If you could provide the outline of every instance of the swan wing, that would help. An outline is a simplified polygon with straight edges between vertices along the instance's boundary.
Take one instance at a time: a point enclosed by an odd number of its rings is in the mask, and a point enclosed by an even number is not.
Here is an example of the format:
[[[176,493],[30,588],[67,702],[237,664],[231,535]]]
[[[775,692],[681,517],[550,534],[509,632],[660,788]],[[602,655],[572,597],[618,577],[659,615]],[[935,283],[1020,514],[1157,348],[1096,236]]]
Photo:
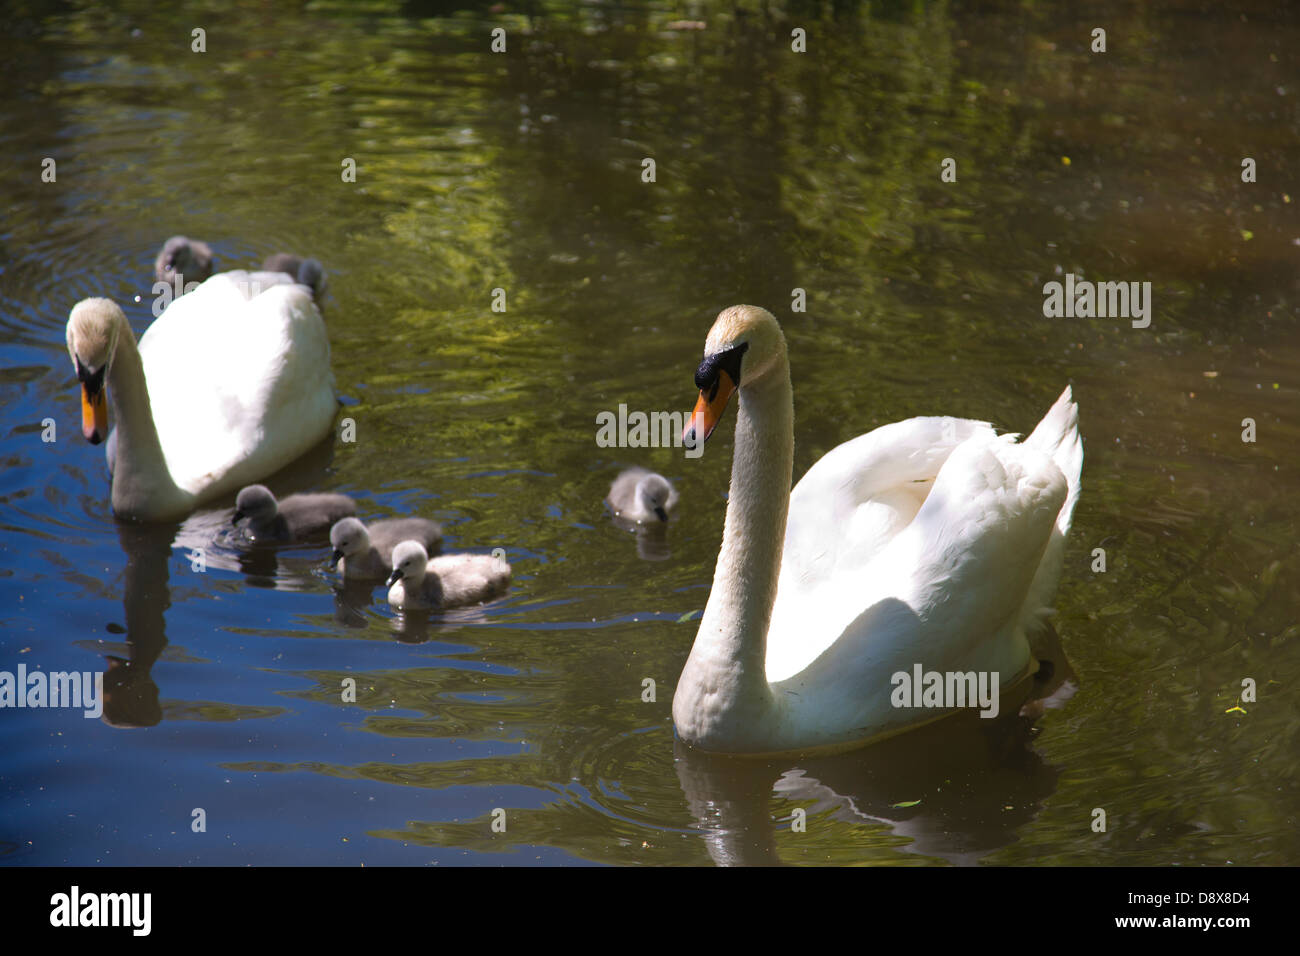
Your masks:
[[[976,434],[949,453],[917,515],[863,567],[844,569],[826,583],[818,617],[804,620],[804,630],[829,629],[835,637],[814,660],[779,683],[791,704],[788,719],[797,723],[799,732],[850,738],[860,729],[871,728],[873,733],[936,715],[891,706],[892,675],[921,665],[925,671],[996,671],[1002,685],[1025,671],[1030,655],[1021,615],[1070,490],[1067,480],[1055,462],[1036,447]]]
[[[768,638],[767,665],[769,679],[777,680],[801,670],[837,639],[840,631],[809,625],[819,619],[829,593],[843,581],[853,581],[890,541],[913,521],[932,488],[942,466],[959,445],[974,438],[986,443],[999,441],[989,423],[949,417],[921,417],[885,425],[836,447],[815,463],[791,493],[778,589]],[[860,592],[861,584],[852,584],[853,591]]]

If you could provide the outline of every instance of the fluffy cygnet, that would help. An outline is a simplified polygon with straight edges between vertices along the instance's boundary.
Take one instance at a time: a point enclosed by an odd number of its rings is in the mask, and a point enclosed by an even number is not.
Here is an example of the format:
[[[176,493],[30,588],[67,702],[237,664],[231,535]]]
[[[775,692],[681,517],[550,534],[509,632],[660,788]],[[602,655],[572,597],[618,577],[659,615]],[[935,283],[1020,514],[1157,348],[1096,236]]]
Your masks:
[[[421,544],[427,552],[436,554],[441,550],[442,534],[440,526],[434,521],[416,517],[380,520],[366,527],[359,519],[348,517],[338,522],[330,529],[330,541],[333,547],[330,563],[331,569],[338,563],[345,578],[358,579],[384,579],[392,569],[390,560],[393,549],[401,542],[413,540]]]
[[[666,523],[678,500],[678,492],[668,480],[660,475],[643,468],[635,467],[626,470],[619,475],[612,484],[606,501],[616,517],[641,524],[658,522]]]
[[[155,260],[155,279],[169,284],[173,282],[178,272],[182,277],[182,286],[191,282],[201,283],[213,275],[215,264],[210,247],[204,242],[179,235],[168,238]]]
[[[262,271],[273,272],[282,272],[291,276],[300,284],[308,286],[312,291],[313,299],[319,302],[325,283],[325,275],[321,263],[313,258],[304,258],[288,253],[276,253],[266,258],[262,266]]]
[[[403,541],[394,548],[392,555],[393,571],[387,580],[389,604],[400,609],[436,608],[445,609],[481,603],[504,592],[510,580],[511,568],[504,559],[489,555],[463,553],[440,556],[430,559],[424,547],[418,541]]]
[[[340,519],[354,515],[356,510],[355,503],[349,496],[333,493],[295,494],[278,501],[266,486],[258,484],[245,487],[238,493],[232,525],[246,520],[244,532],[250,540],[284,542],[299,541],[323,534]]]

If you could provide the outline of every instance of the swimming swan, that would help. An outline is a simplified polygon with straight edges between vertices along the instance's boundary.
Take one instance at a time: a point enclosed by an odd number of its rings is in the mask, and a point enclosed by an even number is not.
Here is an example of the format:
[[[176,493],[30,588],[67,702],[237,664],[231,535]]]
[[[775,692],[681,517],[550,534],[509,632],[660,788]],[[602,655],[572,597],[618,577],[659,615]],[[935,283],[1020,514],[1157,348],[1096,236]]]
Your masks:
[[[1004,690],[1033,671],[1028,636],[1041,627],[1059,577],[1064,543],[1079,490],[1082,456],[1075,406],[1068,386],[1026,442],[996,435],[988,423],[952,418],[916,418],[883,426],[835,448],[816,462],[792,492],[793,404],[785,340],[773,315],[758,307],[736,306],[721,312],[711,329],[695,381],[701,392],[684,440],[708,439],[733,392],[738,399],[735,447],[724,534],[708,602],[672,702],[676,731],[685,742],[706,751],[747,754],[846,750],[934,719],[951,710],[917,707],[915,699],[895,705],[899,672],[996,672]]]
[[[72,310],[67,327],[67,343],[83,392],[83,434],[96,445],[107,432],[106,396],[112,401],[117,434],[111,459],[113,511],[122,518],[156,521],[179,519],[199,505],[269,475],[306,452],[329,432],[337,408],[326,327],[307,290],[283,274],[233,272],[217,274],[191,293],[174,300],[137,343],[122,310],[108,298],[81,300]]]

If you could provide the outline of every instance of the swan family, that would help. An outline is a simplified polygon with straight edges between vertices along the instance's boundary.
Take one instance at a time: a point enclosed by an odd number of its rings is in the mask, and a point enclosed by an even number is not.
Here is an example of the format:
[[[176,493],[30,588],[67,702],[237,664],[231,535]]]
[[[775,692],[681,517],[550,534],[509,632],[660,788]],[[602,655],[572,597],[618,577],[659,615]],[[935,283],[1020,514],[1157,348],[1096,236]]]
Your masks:
[[[108,438],[108,405],[112,406],[115,428],[106,447],[113,513],[122,518],[141,521],[178,521],[199,506],[239,490],[233,520],[247,540],[260,544],[298,542],[329,531],[340,554],[350,554],[344,577],[382,577],[391,567],[394,548],[403,543],[439,551],[442,529],[427,519],[409,518],[376,523],[369,534],[355,516],[355,502],[340,494],[293,495],[280,502],[258,481],[297,459],[329,434],[338,407],[326,328],[316,300],[324,284],[319,262],[281,253],[269,258],[263,271],[212,273],[211,247],[181,235],[168,239],[155,262],[155,277],[164,282],[173,275],[184,292],[150,325],[138,343],[120,306],[106,298],[84,299],[72,308],[67,325],[67,347],[82,391],[83,435],[94,445]],[[475,561],[445,561],[411,576],[428,593],[443,596],[434,606],[449,607],[493,597],[509,578],[509,566],[495,567],[490,590],[481,586],[482,570]],[[191,291],[185,275],[205,277]]]
[[[708,600],[672,700],[673,723],[681,740],[703,751],[750,755],[834,751],[856,747],[934,719],[934,712],[898,704],[891,684],[912,670],[990,674],[1003,692],[1034,673],[1032,640],[1049,614],[1080,483],[1082,452],[1077,409],[1068,386],[1024,442],[981,421],[929,416],[885,425],[831,449],[793,487],[794,415],[787,342],[772,313],[744,304],[723,310],[710,329],[694,380],[700,395],[686,428],[687,447],[709,440],[734,399],[735,439],[724,530]],[[318,262],[284,255],[263,271],[216,273],[173,301],[137,342],[121,309],[108,298],[77,302],[67,323],[67,345],[82,391],[84,436],[94,444],[106,437],[108,403],[117,429],[109,451],[112,511],[126,520],[169,521],[240,489],[234,518],[252,539],[286,543],[326,534],[344,579],[386,581],[389,603],[401,610],[478,603],[502,594],[511,577],[508,563],[485,555],[440,555],[443,534],[436,522],[414,517],[362,524],[350,497],[334,494],[291,496],[279,502],[259,481],[326,438],[337,408],[327,331],[315,299],[324,281]],[[606,501],[616,519],[641,527],[665,525],[680,496],[664,476],[635,467],[616,477]],[[210,270],[212,254],[205,244],[174,236],[159,255],[157,270]]]

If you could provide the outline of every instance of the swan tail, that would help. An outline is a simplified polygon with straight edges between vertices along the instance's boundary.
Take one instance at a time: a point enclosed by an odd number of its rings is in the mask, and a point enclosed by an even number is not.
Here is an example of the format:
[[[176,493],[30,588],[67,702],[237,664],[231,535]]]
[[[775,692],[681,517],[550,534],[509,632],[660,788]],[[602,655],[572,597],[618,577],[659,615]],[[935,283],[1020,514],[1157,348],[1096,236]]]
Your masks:
[[[1068,385],[1023,445],[1047,456],[1059,469],[1067,482],[1067,493],[1058,515],[1022,611],[1022,621],[1027,632],[1041,631],[1047,617],[1054,613],[1050,605],[1062,570],[1066,538],[1071,527],[1073,512],[1080,493],[1083,450],[1078,427],[1078,405],[1073,401],[1072,388]]]

